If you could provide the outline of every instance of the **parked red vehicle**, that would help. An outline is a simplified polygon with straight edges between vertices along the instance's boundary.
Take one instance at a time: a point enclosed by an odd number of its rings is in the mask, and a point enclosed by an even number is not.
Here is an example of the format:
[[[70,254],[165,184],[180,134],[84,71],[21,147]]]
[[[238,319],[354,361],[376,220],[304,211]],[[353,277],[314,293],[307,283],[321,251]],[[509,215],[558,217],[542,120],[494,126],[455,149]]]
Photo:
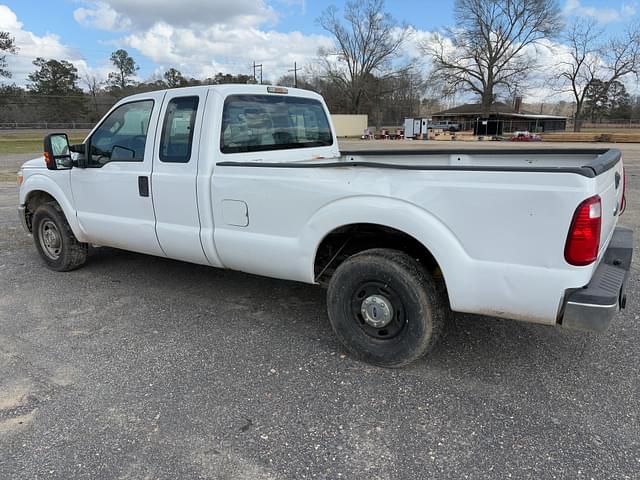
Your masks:
[[[513,133],[513,134],[510,140],[513,141],[521,141],[525,142],[534,141],[541,141],[542,139],[540,135],[526,131],[517,131]]]

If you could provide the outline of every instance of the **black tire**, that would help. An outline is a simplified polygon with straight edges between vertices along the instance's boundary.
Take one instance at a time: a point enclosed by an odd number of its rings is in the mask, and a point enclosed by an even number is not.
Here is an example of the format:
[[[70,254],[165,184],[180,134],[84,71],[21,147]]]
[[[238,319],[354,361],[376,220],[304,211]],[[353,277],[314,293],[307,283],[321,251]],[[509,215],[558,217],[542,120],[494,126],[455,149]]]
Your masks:
[[[350,257],[339,266],[331,278],[327,294],[327,305],[330,322],[338,338],[351,353],[366,362],[380,366],[392,368],[402,367],[424,356],[434,345],[441,334],[448,309],[448,302],[444,291],[415,259],[400,251],[389,249],[370,249]],[[389,321],[379,329],[378,323]]]
[[[32,224],[32,231],[36,248],[47,267],[55,271],[68,271],[76,269],[85,263],[88,249],[88,245],[77,240],[66,219],[62,210],[56,202],[50,202],[40,205],[34,212]]]

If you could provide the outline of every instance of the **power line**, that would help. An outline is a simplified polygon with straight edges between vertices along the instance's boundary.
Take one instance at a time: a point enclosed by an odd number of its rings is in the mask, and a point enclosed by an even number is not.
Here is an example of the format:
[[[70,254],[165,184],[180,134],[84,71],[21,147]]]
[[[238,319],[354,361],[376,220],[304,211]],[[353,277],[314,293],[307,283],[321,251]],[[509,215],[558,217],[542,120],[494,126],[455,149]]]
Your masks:
[[[297,80],[297,72],[298,70],[302,70],[302,68],[298,68],[297,66],[297,62],[294,62],[294,68],[287,71],[290,72],[294,72],[294,87],[296,88],[298,87]]]
[[[257,65],[254,60],[253,65],[253,75],[254,81],[258,82],[257,81],[256,76],[256,68],[260,68],[260,84],[264,83],[263,82],[263,67],[262,63]]]

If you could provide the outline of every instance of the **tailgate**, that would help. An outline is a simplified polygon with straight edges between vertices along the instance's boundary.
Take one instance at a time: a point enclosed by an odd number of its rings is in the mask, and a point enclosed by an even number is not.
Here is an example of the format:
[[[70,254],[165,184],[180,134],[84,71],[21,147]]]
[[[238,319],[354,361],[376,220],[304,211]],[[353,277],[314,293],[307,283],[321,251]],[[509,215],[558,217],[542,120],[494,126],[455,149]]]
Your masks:
[[[601,197],[602,213],[602,221],[600,243],[600,257],[606,249],[610,241],[617,223],[618,218],[623,209],[625,180],[623,164],[621,155],[616,150],[617,158],[613,166],[605,170],[600,170],[595,178],[596,184],[596,193]]]

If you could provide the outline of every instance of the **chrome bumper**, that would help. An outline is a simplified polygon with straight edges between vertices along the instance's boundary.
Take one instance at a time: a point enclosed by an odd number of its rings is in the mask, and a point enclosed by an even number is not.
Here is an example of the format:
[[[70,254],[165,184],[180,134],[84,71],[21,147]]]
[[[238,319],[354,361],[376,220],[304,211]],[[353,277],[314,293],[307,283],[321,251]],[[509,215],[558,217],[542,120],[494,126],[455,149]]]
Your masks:
[[[27,222],[26,215],[26,207],[24,206],[19,206],[18,209],[18,214],[21,221],[21,223],[26,233],[31,234],[31,231]]]
[[[626,306],[625,286],[631,264],[633,248],[633,230],[621,227],[615,229],[610,243],[590,282],[583,289],[574,290],[566,296],[564,311],[560,323],[563,327],[578,330],[599,332],[604,330],[618,311]]]

